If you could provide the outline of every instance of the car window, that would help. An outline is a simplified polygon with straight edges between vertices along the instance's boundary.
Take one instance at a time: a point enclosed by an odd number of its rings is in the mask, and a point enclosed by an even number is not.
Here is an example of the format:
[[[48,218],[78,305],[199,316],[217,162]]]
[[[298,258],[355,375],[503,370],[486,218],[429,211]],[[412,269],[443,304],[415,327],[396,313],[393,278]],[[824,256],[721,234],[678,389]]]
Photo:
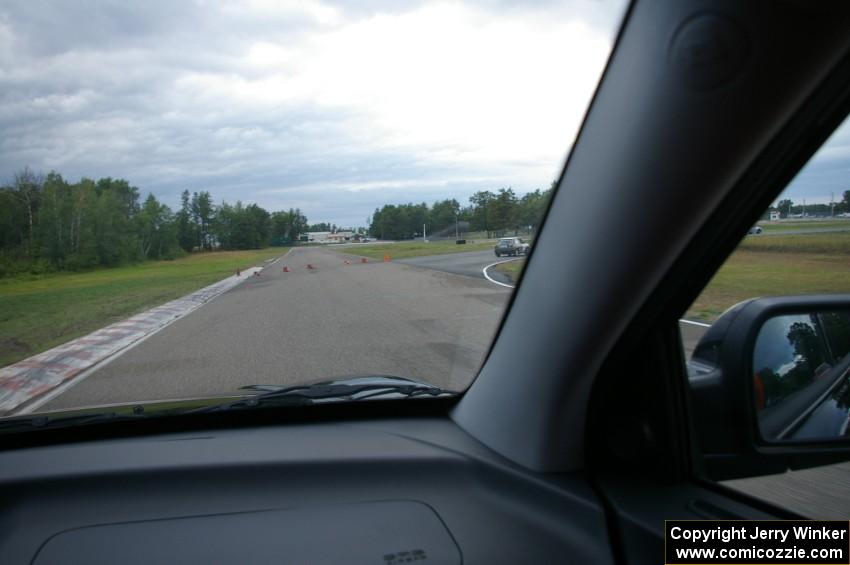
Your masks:
[[[40,2],[13,0],[0,4],[0,133],[0,418],[49,413],[58,419],[77,410],[146,416],[221,403],[231,409],[251,409],[243,397],[272,393],[304,395],[303,388],[326,382],[322,402],[409,395],[424,398],[464,392],[477,375],[519,279],[527,251],[516,237],[535,238],[558,178],[609,56],[627,3],[623,0],[544,2],[257,2],[245,0],[180,3]]]
[[[680,322],[683,347],[689,359],[710,326],[724,311],[749,298],[784,295],[850,293],[850,192],[846,186],[846,171],[850,165],[850,124],[846,120],[764,213],[687,311]],[[768,320],[756,338],[753,360],[753,386],[762,434],[778,434],[790,424],[782,408],[799,402],[828,375],[834,375],[850,351],[850,313],[828,312],[815,315],[784,316]],[[843,463],[776,475],[727,481],[723,484],[810,517],[845,519],[850,511],[850,490],[846,487],[850,464]],[[794,421],[801,430],[795,438],[818,437],[819,430],[829,429],[844,433],[850,412],[850,379],[842,369],[835,386],[827,396],[819,396],[802,423]],[[692,367],[693,375],[700,364],[712,363],[712,344],[704,343]]]

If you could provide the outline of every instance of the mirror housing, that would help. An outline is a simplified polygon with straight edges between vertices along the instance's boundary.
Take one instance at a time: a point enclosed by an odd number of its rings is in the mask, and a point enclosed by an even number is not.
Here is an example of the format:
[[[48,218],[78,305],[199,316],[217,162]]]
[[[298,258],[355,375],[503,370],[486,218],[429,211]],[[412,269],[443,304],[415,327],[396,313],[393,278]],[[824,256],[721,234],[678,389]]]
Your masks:
[[[752,367],[756,341],[766,321],[781,316],[801,315],[829,311],[850,311],[850,295],[809,295],[753,299],[736,305],[725,312],[702,336],[688,364],[688,369],[694,425],[706,473],[714,481],[785,472],[789,469],[799,469],[850,460],[850,437],[841,437],[802,440],[794,438],[780,441],[768,441],[763,436],[765,423],[760,429]]]

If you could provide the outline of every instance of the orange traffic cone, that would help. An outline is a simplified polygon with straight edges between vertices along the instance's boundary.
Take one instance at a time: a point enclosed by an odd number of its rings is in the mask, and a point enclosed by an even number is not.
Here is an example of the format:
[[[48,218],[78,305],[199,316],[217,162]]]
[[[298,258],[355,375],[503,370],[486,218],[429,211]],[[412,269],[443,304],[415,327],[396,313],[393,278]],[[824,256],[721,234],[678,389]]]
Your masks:
[[[384,262],[389,262],[390,260],[390,256],[385,254],[383,258]]]

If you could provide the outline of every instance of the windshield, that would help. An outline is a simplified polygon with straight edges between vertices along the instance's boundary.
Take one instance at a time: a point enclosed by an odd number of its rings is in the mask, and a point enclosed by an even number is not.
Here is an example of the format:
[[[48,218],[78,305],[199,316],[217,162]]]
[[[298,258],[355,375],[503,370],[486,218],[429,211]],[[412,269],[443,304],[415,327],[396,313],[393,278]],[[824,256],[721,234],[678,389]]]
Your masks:
[[[362,377],[393,379],[392,393],[425,397],[467,389],[485,357],[545,213],[555,183],[608,58],[624,8],[624,1],[577,0],[528,4],[507,2],[277,2],[226,0],[182,3],[36,2],[6,1],[0,8],[0,374],[0,416],[162,402],[178,409],[290,387]],[[297,389],[299,398],[320,396]]]

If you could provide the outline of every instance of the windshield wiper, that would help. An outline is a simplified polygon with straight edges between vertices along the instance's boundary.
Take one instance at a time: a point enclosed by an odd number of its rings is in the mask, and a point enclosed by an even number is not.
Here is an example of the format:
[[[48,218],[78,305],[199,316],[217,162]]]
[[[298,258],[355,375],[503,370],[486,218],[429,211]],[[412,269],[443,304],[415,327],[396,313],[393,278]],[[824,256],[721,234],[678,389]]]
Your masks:
[[[146,411],[143,405],[134,405],[131,412],[116,411],[61,414],[42,414],[25,417],[0,418],[0,433],[12,431],[29,431],[57,427],[69,427],[110,422],[145,419],[152,417],[214,412],[265,407],[303,406],[335,402],[353,402],[379,397],[412,398],[426,396],[453,396],[457,394],[434,386],[399,377],[383,376],[362,376],[345,378],[309,385],[301,385],[284,387],[276,385],[247,385],[241,390],[264,391],[259,394],[243,397],[225,402],[187,410],[174,408],[163,411]]]
[[[79,414],[67,416],[58,415],[54,416],[44,415],[39,415],[21,418],[22,417],[0,420],[0,432],[14,430],[31,430],[48,428],[53,427],[61,427],[82,425],[112,421],[135,419],[140,419],[140,414],[118,414],[114,412],[101,412],[103,413],[85,414]]]
[[[410,398],[422,396],[439,396],[456,394],[438,387],[396,377],[363,377],[315,384],[275,388],[268,385],[251,385],[240,388],[244,390],[264,390],[269,391],[257,395],[212,406],[199,408],[186,413],[196,413],[271,406],[302,406],[335,402],[351,402],[385,396],[393,396],[401,398]]]
[[[82,413],[74,410],[66,412],[61,412],[38,414],[30,416],[15,416],[7,418],[0,418],[0,433],[10,431],[29,431],[42,429],[80,426],[110,422],[119,422],[146,419],[153,417],[179,414],[179,410],[172,409],[152,412],[146,411],[145,406],[140,404],[134,404],[120,407],[125,409],[116,411],[94,412],[90,409],[83,409]]]

